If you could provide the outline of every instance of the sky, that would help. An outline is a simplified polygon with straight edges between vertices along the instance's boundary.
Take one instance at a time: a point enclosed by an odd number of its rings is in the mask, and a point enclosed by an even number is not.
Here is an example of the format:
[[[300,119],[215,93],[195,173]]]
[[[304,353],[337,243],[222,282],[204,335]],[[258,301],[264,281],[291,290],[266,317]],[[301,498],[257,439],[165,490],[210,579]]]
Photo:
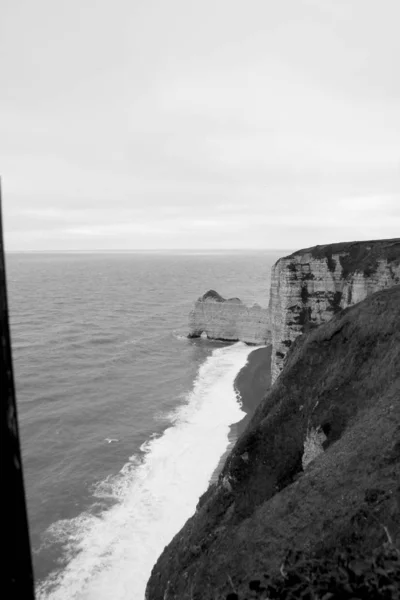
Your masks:
[[[209,248],[299,248],[330,242],[400,237],[400,71],[399,0],[181,0],[3,0],[0,33],[0,165],[6,250],[63,250]]]

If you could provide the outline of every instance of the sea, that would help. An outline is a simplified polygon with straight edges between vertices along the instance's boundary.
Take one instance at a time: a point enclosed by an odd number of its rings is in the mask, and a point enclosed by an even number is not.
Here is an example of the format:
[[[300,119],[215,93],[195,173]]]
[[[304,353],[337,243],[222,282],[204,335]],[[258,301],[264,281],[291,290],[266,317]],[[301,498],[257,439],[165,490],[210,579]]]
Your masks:
[[[271,265],[285,252],[272,251],[201,251],[102,253],[11,253],[6,258],[11,334],[24,472],[37,599],[70,600],[143,600],[148,577],[159,555],[192,514],[229,442],[229,426],[245,416],[234,381],[252,349],[241,342],[230,344],[188,338],[188,316],[195,300],[210,288],[227,297],[238,296],[246,303],[268,306]]]

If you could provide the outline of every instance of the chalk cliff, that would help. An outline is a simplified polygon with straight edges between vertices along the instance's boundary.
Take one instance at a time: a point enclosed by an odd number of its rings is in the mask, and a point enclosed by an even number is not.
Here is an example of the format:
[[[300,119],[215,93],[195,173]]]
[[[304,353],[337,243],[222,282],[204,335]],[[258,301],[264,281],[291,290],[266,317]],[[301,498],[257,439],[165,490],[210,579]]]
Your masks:
[[[295,339],[309,329],[331,319],[336,312],[361,301],[374,292],[400,283],[400,239],[344,243],[317,246],[298,251],[277,261],[272,270],[269,308],[271,317],[272,345],[272,382],[276,379],[282,370],[286,353]]]
[[[256,304],[248,307],[237,298],[225,299],[212,289],[197,300],[194,307],[189,316],[189,337],[193,338],[198,337],[205,333],[209,339],[228,341],[242,341],[249,344],[260,345],[270,343],[271,337],[269,313],[268,309],[263,308]]]
[[[196,512],[165,549],[153,569],[146,593],[146,600],[235,600],[277,598],[379,598],[398,599],[400,569],[400,285],[370,295],[357,304],[337,313],[333,311],[330,320],[298,337],[291,346],[282,372],[269,393],[260,404],[247,427],[228,457],[219,478],[200,499]],[[304,251],[285,260],[284,272],[295,272],[287,265],[294,264],[297,272],[317,275],[317,269],[302,270],[311,251]],[[316,264],[321,265],[321,273],[332,286],[337,265],[325,268],[327,257],[314,257]],[[364,294],[368,286],[352,272],[352,294]],[[386,273],[386,268],[380,264],[374,272]],[[315,319],[323,307],[310,311]],[[331,305],[324,301],[325,311]]]

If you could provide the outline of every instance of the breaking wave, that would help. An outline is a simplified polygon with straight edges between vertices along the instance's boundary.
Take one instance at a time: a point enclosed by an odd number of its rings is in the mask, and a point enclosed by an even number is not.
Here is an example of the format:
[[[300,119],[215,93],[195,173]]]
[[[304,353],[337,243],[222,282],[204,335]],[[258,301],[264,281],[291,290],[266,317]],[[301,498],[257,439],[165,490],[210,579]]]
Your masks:
[[[219,459],[228,446],[229,426],[244,417],[234,386],[236,375],[245,364],[252,349],[240,342],[230,346],[215,349],[200,367],[192,389],[187,395],[184,403],[168,416],[170,425],[161,436],[152,436],[141,448],[141,454],[132,456],[117,475],[99,483],[94,492],[93,511],[83,513],[74,519],[57,521],[47,531],[47,538],[63,546],[65,566],[37,586],[37,598],[41,600],[100,600],[104,599],[125,600],[129,598],[143,600],[146,586],[153,566],[164,548],[194,512],[200,495],[205,491]],[[104,509],[98,510],[99,503]]]

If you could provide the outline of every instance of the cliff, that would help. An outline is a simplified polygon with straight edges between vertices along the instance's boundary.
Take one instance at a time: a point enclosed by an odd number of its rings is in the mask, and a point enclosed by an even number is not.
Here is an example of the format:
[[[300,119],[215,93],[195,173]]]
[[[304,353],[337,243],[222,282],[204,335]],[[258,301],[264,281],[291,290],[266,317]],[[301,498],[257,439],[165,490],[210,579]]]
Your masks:
[[[198,337],[205,333],[209,339],[227,341],[242,341],[249,344],[262,345],[269,343],[271,339],[269,311],[256,304],[250,307],[242,303],[240,299],[236,298],[225,299],[212,289],[197,300],[194,307],[189,316],[189,337],[193,338]]]
[[[271,279],[270,304],[272,340],[273,349],[272,358],[272,380],[275,381],[282,369],[286,353],[295,339],[310,328],[330,320],[335,313],[362,300],[374,292],[400,283],[400,239],[355,242],[326,245],[300,250],[277,261],[272,270]]]
[[[328,322],[310,330],[291,344],[282,373],[260,405],[230,454],[216,484],[211,486],[200,500],[195,514],[165,549],[153,569],[146,593],[147,600],[241,600],[253,598],[398,598],[400,573],[400,285],[371,295],[357,304],[332,315]],[[289,258],[297,270],[305,255],[304,251]],[[326,260],[324,256],[315,260],[321,261],[323,274]]]

